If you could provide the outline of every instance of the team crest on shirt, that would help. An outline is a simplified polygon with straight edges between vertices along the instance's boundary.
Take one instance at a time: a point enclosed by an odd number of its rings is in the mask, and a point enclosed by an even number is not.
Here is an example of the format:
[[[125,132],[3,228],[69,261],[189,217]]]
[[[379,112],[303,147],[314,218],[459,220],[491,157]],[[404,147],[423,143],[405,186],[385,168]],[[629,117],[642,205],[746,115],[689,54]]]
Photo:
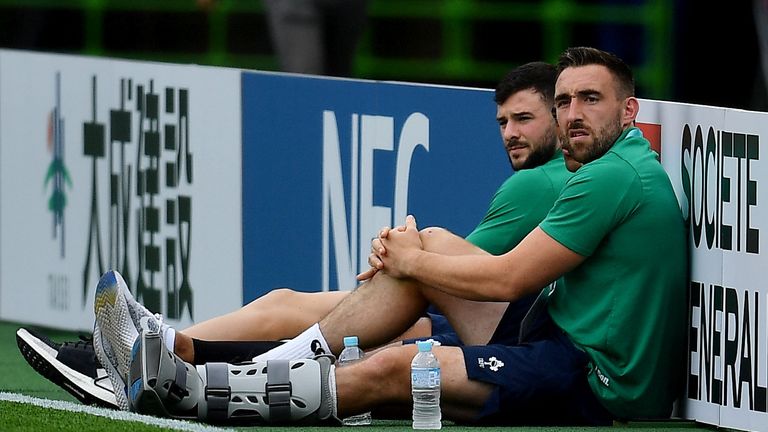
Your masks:
[[[483,358],[478,358],[478,364],[480,368],[488,367],[492,371],[496,372],[505,365],[502,360],[498,360],[495,356],[491,356],[486,362]]]

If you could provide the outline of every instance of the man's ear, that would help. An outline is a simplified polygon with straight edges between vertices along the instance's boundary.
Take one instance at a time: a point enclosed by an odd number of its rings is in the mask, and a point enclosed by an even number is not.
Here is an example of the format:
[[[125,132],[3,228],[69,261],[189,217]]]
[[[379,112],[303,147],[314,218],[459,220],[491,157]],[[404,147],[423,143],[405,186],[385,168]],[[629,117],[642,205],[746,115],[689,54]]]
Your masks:
[[[626,128],[625,127],[633,125],[636,119],[639,112],[639,101],[634,97],[628,97],[624,102],[622,122],[622,127]]]

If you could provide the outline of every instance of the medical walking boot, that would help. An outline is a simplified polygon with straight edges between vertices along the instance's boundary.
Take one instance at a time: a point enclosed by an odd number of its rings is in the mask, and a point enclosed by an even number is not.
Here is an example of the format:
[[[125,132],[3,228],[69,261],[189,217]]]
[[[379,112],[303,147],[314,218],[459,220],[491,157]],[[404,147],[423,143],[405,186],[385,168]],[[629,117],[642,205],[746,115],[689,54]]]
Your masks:
[[[193,366],[166,349],[160,334],[156,332],[142,332],[133,348],[129,375],[128,394],[130,409],[138,413],[221,424],[280,424],[289,423],[312,424],[338,421],[333,416],[334,399],[329,384],[329,375],[332,371],[334,358],[330,356],[292,361],[274,360],[237,364],[215,363]]]

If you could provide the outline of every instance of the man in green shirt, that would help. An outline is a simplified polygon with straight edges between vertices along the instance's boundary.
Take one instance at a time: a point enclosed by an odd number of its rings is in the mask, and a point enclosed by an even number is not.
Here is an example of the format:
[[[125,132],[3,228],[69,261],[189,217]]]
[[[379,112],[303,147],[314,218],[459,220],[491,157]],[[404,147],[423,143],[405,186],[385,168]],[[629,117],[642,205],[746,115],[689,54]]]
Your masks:
[[[604,406],[620,418],[666,416],[681,384],[682,368],[676,368],[683,360],[685,313],[686,252],[680,213],[666,173],[660,168],[654,153],[647,149],[647,142],[637,128],[629,128],[622,131],[620,136],[603,156],[583,166],[564,190],[560,198],[539,229],[572,253],[584,258],[581,264],[564,275],[564,282],[552,296],[548,310],[553,320],[590,359],[589,384]],[[568,145],[571,158],[576,150],[576,145]],[[577,124],[571,130],[576,131],[583,126]],[[570,109],[562,105],[557,111]]]

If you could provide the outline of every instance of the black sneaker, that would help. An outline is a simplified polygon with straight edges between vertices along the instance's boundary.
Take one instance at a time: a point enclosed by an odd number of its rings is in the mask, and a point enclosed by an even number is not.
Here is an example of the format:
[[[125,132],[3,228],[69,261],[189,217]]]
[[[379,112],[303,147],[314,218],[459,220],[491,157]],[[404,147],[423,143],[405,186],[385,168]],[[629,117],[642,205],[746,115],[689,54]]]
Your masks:
[[[110,381],[96,359],[92,341],[84,338],[80,341],[59,343],[52,341],[46,336],[32,329],[21,328],[16,331],[17,344],[22,355],[32,368],[46,378],[62,388],[84,404],[119,409]]]

